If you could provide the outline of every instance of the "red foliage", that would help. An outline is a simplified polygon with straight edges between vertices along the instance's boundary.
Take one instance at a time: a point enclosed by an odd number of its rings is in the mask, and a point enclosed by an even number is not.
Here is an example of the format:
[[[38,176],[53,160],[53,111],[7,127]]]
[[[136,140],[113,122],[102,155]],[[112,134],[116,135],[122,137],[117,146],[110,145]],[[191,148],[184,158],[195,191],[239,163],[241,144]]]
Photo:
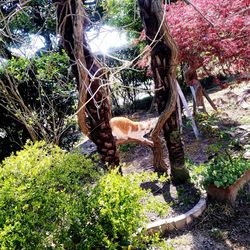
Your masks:
[[[143,55],[141,59],[139,60],[138,61],[136,64],[137,67],[141,69],[145,68],[149,68],[150,66],[150,59],[149,61],[151,49],[149,45],[147,45],[144,49]],[[143,34],[145,34],[144,30],[142,33]],[[145,36],[143,39],[145,40]],[[142,41],[141,39],[140,41]]]
[[[188,5],[183,1],[178,1],[170,5],[166,5],[167,13],[167,20],[171,30],[172,35],[176,42],[179,48],[179,57],[181,62],[187,62],[197,68],[201,66],[207,74],[216,74],[220,72],[227,73],[239,73],[246,72],[250,67],[250,48],[249,44],[250,32],[250,0],[190,0],[194,5],[198,7],[202,14],[214,24],[214,27],[207,21],[194,9],[192,5]]]

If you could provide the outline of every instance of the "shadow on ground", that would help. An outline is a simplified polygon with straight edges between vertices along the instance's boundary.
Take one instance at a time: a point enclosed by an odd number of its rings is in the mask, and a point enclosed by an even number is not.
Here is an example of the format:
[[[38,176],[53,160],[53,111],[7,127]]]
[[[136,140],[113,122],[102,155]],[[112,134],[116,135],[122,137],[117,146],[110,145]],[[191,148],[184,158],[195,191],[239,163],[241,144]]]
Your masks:
[[[191,224],[184,229],[174,232],[169,233],[165,235],[165,239],[169,244],[173,245],[175,249],[180,250],[221,250],[246,250],[250,249],[250,182],[245,185],[244,189],[236,200],[236,205],[233,207],[221,203],[217,203],[210,201],[208,202],[208,206],[202,216],[198,218]]]

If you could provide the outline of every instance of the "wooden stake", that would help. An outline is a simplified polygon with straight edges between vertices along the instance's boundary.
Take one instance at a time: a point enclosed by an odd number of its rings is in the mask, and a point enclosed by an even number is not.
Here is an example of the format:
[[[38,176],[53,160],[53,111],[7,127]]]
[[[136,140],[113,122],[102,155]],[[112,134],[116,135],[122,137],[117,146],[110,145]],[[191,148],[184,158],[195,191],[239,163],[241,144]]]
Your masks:
[[[192,124],[192,126],[196,139],[199,139],[200,138],[200,134],[195,122],[195,121],[192,115],[190,110],[189,110],[187,102],[185,97],[180,87],[178,82],[176,80],[177,90],[177,91],[182,102],[185,110],[186,110],[187,114],[187,118],[191,120]]]
[[[216,106],[207,93],[203,87],[202,89],[203,95],[205,96],[207,100],[214,110],[218,112],[218,110]]]

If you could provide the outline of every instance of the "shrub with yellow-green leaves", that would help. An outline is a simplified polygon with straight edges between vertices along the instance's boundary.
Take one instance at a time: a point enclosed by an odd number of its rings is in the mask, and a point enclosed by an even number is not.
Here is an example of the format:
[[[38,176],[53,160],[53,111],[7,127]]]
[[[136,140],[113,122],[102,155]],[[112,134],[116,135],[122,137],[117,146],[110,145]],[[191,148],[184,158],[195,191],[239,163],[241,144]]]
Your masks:
[[[56,146],[49,145],[44,142],[27,143],[24,149],[5,159],[0,166],[0,249],[94,249],[99,248],[116,249],[122,246],[144,246],[152,239],[144,236],[143,231],[137,230],[146,224],[145,209],[145,204],[141,202],[147,196],[147,192],[139,187],[139,175],[127,176],[122,176],[115,170],[105,173],[98,168],[94,162],[77,152],[66,153]]]

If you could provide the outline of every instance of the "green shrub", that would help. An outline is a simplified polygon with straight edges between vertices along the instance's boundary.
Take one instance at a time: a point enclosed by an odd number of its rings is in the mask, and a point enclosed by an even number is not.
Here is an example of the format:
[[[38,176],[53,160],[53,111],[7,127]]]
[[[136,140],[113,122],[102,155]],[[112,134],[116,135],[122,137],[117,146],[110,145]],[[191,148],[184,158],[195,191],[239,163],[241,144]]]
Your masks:
[[[196,168],[195,173],[196,171],[196,177],[201,175],[201,184],[206,188],[209,184],[213,184],[218,187],[226,188],[233,184],[236,180],[242,176],[250,167],[249,161],[244,159],[241,157],[232,157],[228,152],[226,153],[220,153],[208,163],[207,164],[203,164]]]
[[[47,145],[43,142],[37,142],[33,145],[27,143],[24,150],[17,152],[16,156],[12,155],[4,160],[0,169],[0,177],[1,181],[0,188],[0,249],[42,249],[51,248],[62,249],[71,247],[75,245],[74,231],[79,224],[84,225],[87,221],[87,215],[79,213],[86,204],[88,199],[87,195],[87,191],[92,182],[98,178],[99,174],[93,167],[90,160],[76,153],[65,153],[59,147]]]
[[[108,249],[116,249],[120,246],[138,245],[137,241],[140,237],[138,231],[139,228],[143,226],[146,221],[144,205],[140,202],[146,195],[146,191],[142,190],[138,184],[137,178],[134,180],[127,176],[122,176],[116,171],[111,171],[110,174],[103,177],[94,189],[92,193],[90,207],[93,207],[97,208],[95,212],[95,219],[93,222],[92,226],[86,228],[86,230],[92,230],[92,237],[86,239],[88,248],[96,246],[104,246]],[[88,231],[86,235],[91,235]]]
[[[219,124],[220,120],[217,114],[215,113],[210,115],[205,113],[198,113],[195,115],[195,119],[202,134],[205,136],[212,137],[210,136],[216,137],[220,136],[220,132],[217,125]]]
[[[150,246],[148,245],[159,241],[158,235],[146,236],[144,228],[148,219],[146,215],[149,211],[154,212],[160,215],[167,214],[169,207],[168,205],[157,200],[157,198],[152,195],[150,191],[142,189],[139,185],[143,182],[153,181],[159,184],[166,182],[169,178],[165,176],[158,177],[157,173],[136,173],[124,176],[121,176],[117,170],[112,170],[109,174],[102,177],[91,194],[91,200],[88,205],[92,208],[97,208],[93,224],[86,228],[85,235],[90,235],[90,231],[95,232],[86,241],[86,248],[93,248],[104,246],[108,249],[119,249],[119,247],[124,247],[129,248],[130,246],[144,248]]]
[[[114,249],[131,246],[138,247],[145,246],[152,238],[143,234],[143,227],[146,222],[146,206],[143,200],[147,198],[147,191],[141,189],[139,184],[144,177],[140,175],[122,176],[114,170],[106,174],[98,170],[92,161],[76,152],[70,153],[64,152],[58,146],[47,145],[43,142],[37,142],[33,144],[28,143],[23,150],[5,159],[0,166],[0,249],[95,249],[99,248]]]

